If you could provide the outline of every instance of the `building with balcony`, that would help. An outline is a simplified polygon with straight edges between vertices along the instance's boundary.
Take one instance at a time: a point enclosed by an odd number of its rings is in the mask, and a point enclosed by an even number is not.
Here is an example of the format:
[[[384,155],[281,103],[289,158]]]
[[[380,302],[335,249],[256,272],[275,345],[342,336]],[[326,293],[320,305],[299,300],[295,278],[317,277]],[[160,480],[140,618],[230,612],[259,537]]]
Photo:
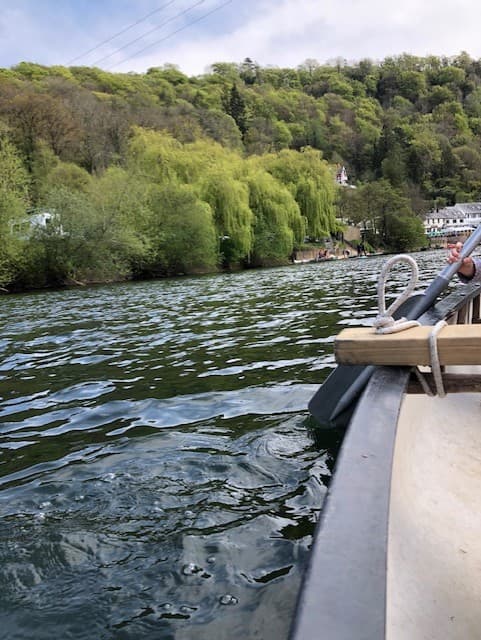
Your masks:
[[[441,235],[452,235],[469,233],[481,223],[481,203],[457,203],[456,205],[443,208],[436,211],[432,211],[426,214],[424,220],[424,225],[425,233],[430,236]]]

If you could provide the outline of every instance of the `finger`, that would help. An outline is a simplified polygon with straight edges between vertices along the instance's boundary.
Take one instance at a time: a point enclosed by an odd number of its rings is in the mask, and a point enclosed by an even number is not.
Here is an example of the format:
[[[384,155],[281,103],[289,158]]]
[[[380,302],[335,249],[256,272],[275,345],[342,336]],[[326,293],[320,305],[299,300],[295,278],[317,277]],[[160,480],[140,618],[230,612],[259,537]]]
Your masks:
[[[448,255],[447,261],[451,263],[459,261],[460,259],[459,253],[457,251],[453,249]]]

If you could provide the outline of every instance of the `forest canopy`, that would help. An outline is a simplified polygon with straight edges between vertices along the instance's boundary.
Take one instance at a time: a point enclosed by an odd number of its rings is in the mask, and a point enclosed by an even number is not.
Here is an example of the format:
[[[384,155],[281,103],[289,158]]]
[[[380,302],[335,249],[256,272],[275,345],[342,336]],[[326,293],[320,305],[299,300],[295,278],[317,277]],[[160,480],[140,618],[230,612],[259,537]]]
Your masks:
[[[455,57],[418,57],[405,54],[378,62],[363,60],[350,64],[342,60],[323,65],[312,59],[295,68],[263,68],[248,58],[240,64],[217,62],[202,76],[188,77],[172,64],[149,69],[146,73],[113,73],[90,67],[49,67],[27,62],[0,71],[0,287],[13,288],[130,277],[157,276],[282,263],[306,241],[320,242],[339,232],[346,221],[363,226],[379,246],[395,250],[419,248],[423,242],[421,215],[434,208],[481,199],[481,63],[463,53]],[[354,189],[341,189],[334,181],[337,166],[345,166]],[[37,213],[51,212],[48,226],[31,224]]]

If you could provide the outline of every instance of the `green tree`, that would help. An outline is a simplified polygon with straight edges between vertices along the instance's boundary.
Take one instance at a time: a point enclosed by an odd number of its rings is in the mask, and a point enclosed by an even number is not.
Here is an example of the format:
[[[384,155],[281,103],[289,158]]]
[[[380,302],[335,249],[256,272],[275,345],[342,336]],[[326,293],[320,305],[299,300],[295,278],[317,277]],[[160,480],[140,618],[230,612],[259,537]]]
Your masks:
[[[203,109],[199,111],[199,120],[203,130],[208,136],[223,146],[238,150],[242,150],[242,138],[239,130],[235,122],[232,117],[218,110],[212,109]]]
[[[210,70],[212,74],[219,76],[229,82],[234,83],[240,79],[238,66],[234,63],[217,62],[211,65]]]
[[[147,272],[153,275],[172,275],[208,272],[216,267],[218,260],[218,240],[210,206],[198,199],[193,188],[188,185],[172,185],[152,187],[151,197],[149,231],[152,248],[152,258],[149,265],[145,265]]]
[[[253,250],[250,263],[254,265],[268,265],[284,263],[291,254],[296,242],[302,242],[305,231],[305,225],[298,206],[289,190],[268,173],[260,169],[252,168],[245,177],[249,190],[249,205],[255,217],[254,224],[254,239]]]
[[[283,150],[279,153],[264,156],[258,160],[259,164],[276,178],[279,182],[287,187],[295,199],[306,225],[305,233],[313,239],[317,239],[328,236],[338,230],[338,224],[335,217],[335,209],[336,189],[332,170],[322,157],[319,151],[305,147],[300,153],[290,150]]]
[[[398,214],[391,213],[387,215],[386,222],[386,231],[387,245],[392,251],[401,252],[420,249],[426,245],[426,241],[423,224],[417,216],[406,212]]]
[[[243,136],[246,134],[248,127],[248,119],[246,107],[246,103],[236,84],[234,83],[229,91],[224,98],[224,108],[227,114],[233,118]]]
[[[239,70],[239,74],[242,79],[246,85],[251,85],[259,81],[261,75],[261,71],[259,65],[251,60],[249,57],[246,57],[240,66]]]
[[[54,214],[53,222],[45,228],[37,228],[29,240],[29,256],[22,278],[27,285],[63,284],[71,279],[91,282],[122,279],[130,275],[133,264],[140,262],[150,249],[148,241],[141,233],[143,221],[147,215],[148,192],[143,184],[134,180],[122,169],[110,169],[99,179],[79,183],[80,176],[74,176],[70,188],[54,184],[44,197],[45,207]]]
[[[201,197],[211,206],[223,264],[228,267],[239,264],[243,260],[248,261],[253,246],[253,228],[254,216],[249,206],[249,192],[246,184],[236,179],[224,171],[213,171],[202,181],[201,190]]]
[[[381,246],[394,251],[401,251],[417,249],[425,245],[423,225],[418,217],[414,215],[410,208],[409,201],[401,192],[393,187],[389,181],[383,179],[378,181],[365,184],[360,186],[355,193],[346,194],[342,203],[344,216],[349,220],[357,224],[361,224],[370,243],[374,246]]]
[[[260,155],[264,153],[268,153],[289,147],[292,140],[292,136],[289,129],[285,123],[276,119],[256,117],[250,123],[249,129],[244,138],[247,153]]]
[[[26,214],[26,208],[28,203],[27,194],[27,189],[29,181],[28,175],[16,149],[6,138],[0,136],[0,287],[8,284],[14,279],[22,259],[23,241],[23,231],[19,226]]]

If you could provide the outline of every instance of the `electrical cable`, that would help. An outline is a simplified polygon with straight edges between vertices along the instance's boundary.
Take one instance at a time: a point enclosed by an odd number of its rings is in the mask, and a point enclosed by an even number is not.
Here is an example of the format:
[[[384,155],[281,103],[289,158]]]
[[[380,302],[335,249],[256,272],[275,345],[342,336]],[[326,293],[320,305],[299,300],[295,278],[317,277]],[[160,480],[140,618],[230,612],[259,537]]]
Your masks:
[[[97,66],[109,58],[142,39],[161,28],[172,21],[181,16],[184,15],[196,7],[205,2],[205,0],[199,0],[191,5],[186,9],[180,12],[174,16],[163,22],[131,41],[107,55],[93,62],[91,66]]]
[[[227,0],[227,1],[210,11],[196,19],[190,22],[176,30],[164,37],[150,44],[128,57],[108,67],[109,70],[126,62],[142,53],[148,49],[166,40],[180,32],[197,23],[221,9],[229,4],[233,2],[233,0]]]
[[[94,51],[98,49],[105,44],[110,42],[119,36],[125,33],[134,27],[143,22],[150,17],[155,14],[164,9],[172,4],[178,0],[170,0],[170,1],[154,10],[144,16],[107,39],[101,42],[95,46],[70,60],[66,64],[66,66],[70,66],[74,62],[86,56]]]

